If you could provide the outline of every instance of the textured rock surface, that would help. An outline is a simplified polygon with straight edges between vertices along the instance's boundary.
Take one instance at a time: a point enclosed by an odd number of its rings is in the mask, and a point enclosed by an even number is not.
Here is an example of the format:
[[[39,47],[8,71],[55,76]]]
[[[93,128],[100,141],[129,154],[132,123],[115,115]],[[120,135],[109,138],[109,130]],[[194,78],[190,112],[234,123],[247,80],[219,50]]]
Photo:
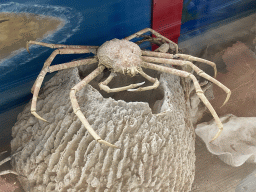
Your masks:
[[[187,112],[179,77],[163,74],[160,79],[161,84],[159,89],[142,93],[122,92],[102,95],[92,86],[96,87],[97,83],[107,77],[106,71],[78,93],[78,99],[81,109],[91,125],[103,139],[116,145],[119,149],[110,148],[99,144],[88,133],[77,117],[73,112],[69,97],[70,89],[76,84],[90,71],[89,67],[85,67],[87,71],[81,68],[79,72],[77,68],[59,72],[49,81],[45,85],[41,92],[37,107],[38,114],[51,123],[46,123],[35,118],[30,112],[30,102],[25,108],[23,112],[19,114],[17,122],[12,130],[13,139],[11,143],[13,157],[11,162],[14,170],[27,177],[18,177],[25,191],[105,191],[190,191],[195,172],[194,131],[189,120],[189,113]],[[121,76],[115,78],[111,86],[131,80],[127,77]],[[145,101],[143,102],[127,102],[120,100],[123,96],[128,101]]]

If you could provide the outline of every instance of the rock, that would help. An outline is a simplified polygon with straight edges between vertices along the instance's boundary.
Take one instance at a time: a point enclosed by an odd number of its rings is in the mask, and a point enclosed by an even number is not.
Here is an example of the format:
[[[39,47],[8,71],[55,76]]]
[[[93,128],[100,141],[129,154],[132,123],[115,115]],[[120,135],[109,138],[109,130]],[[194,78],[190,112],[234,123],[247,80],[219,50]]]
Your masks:
[[[216,133],[218,129],[215,122],[213,120],[207,123],[202,123],[198,125],[197,124],[196,133],[206,144],[207,148],[212,154],[217,155],[223,161],[229,165],[236,167],[240,166],[246,162],[256,163],[256,117],[237,117],[231,114],[229,114],[220,118],[223,124],[224,128],[220,136],[214,141],[210,143],[210,141]]]
[[[77,98],[83,113],[89,122],[101,138],[119,147],[118,149],[111,148],[96,142],[81,123],[73,111],[69,97],[70,89],[91,71],[94,65],[61,71],[45,84],[40,93],[37,108],[37,113],[51,123],[44,122],[35,118],[30,112],[30,102],[19,115],[16,123],[12,129],[13,138],[11,145],[13,155],[11,162],[13,169],[23,176],[18,177],[25,191],[105,191],[190,191],[194,179],[195,169],[195,141],[194,130],[189,119],[189,113],[186,107],[179,77],[165,74],[160,75],[160,85],[159,89],[138,93],[124,92],[107,94],[97,90],[97,84],[105,79],[108,75],[106,71],[77,93]],[[140,77],[130,78],[119,74],[110,82],[110,87],[116,87],[136,81],[145,81]],[[159,105],[151,112],[157,100]],[[144,70],[149,73],[156,74],[152,72]],[[150,83],[146,82],[145,86]]]

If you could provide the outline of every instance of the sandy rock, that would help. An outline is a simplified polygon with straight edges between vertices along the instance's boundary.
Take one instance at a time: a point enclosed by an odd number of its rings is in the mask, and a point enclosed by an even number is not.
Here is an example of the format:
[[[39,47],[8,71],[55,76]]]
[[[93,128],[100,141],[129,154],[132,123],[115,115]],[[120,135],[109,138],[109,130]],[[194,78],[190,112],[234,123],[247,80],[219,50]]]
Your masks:
[[[92,70],[92,65],[81,69],[76,68],[59,72],[51,80],[46,83],[39,96],[40,98],[37,105],[37,111],[40,116],[46,119],[51,123],[44,122],[35,118],[30,112],[31,102],[26,106],[23,112],[19,114],[17,122],[12,129],[13,139],[11,143],[12,154],[16,153],[11,162],[14,170],[27,177],[20,176],[19,179],[25,191],[102,191],[106,192],[115,191],[190,191],[195,172],[194,131],[189,120],[189,113],[186,108],[183,91],[180,85],[180,78],[175,76],[162,74],[160,80],[160,88],[142,93],[121,92],[107,94],[97,90],[97,84],[108,76],[106,71],[78,93],[77,99],[86,118],[101,138],[119,147],[118,149],[110,148],[96,142],[81,123],[73,111],[69,97],[70,89]],[[116,77],[109,85],[113,87],[132,83],[130,78],[121,75]],[[144,78],[133,77],[134,81],[144,82]]]

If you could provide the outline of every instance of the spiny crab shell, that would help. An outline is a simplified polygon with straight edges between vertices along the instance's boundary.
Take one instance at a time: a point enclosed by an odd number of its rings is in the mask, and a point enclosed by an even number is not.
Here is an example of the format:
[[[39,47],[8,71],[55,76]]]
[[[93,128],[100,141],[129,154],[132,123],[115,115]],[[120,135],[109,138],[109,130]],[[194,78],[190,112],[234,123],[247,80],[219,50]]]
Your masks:
[[[125,40],[114,39],[109,41],[108,41],[101,45],[98,50],[97,55],[97,56],[99,60],[99,65],[103,65],[107,67],[108,68],[113,69],[113,72],[116,72],[132,76],[134,76],[137,74],[142,62],[141,57],[142,53],[140,47],[136,44],[132,42]]]

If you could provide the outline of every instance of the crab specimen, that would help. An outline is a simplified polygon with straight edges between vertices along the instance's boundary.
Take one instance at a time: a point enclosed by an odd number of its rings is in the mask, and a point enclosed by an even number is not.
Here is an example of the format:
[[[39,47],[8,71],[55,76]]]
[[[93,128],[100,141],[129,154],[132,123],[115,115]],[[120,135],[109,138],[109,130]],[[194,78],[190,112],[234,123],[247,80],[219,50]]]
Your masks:
[[[215,63],[199,58],[184,54],[178,54],[178,45],[152,29],[146,28],[136,33],[121,40],[115,39],[106,42],[99,47],[95,46],[66,45],[58,44],[50,44],[41,42],[31,41],[27,41],[27,50],[29,53],[29,44],[34,44],[44,46],[51,48],[56,48],[45,62],[43,68],[37,78],[31,90],[33,95],[31,107],[31,113],[37,118],[44,121],[47,121],[39,116],[36,111],[36,105],[39,91],[45,76],[49,71],[49,73],[78,66],[98,63],[98,67],[70,90],[70,97],[74,113],[76,114],[84,126],[97,142],[104,144],[111,147],[116,147],[116,146],[102,139],[93,129],[90,125],[80,109],[78,102],[76,98],[76,93],[79,91],[97,76],[102,73],[105,68],[109,69],[112,73],[103,82],[99,83],[99,88],[107,92],[134,91],[144,91],[154,89],[156,89],[160,84],[157,78],[152,78],[144,72],[142,68],[146,68],[183,77],[188,77],[193,81],[196,91],[196,93],[209,110],[214,118],[219,129],[217,133],[213,138],[212,141],[218,137],[223,129],[223,126],[217,114],[212,106],[205,96],[196,78],[192,73],[161,65],[162,64],[167,64],[179,66],[188,65],[200,76],[214,83],[224,90],[227,94],[226,100],[224,101],[223,105],[227,102],[230,96],[231,92],[228,88],[214,78],[210,76],[196,66],[190,61],[197,61],[213,66],[216,77],[217,70]],[[149,51],[142,51],[136,43],[129,41],[137,37],[142,37],[146,32],[150,32],[156,36],[151,39],[164,42],[163,48],[166,50],[174,46],[174,54],[165,53],[168,51],[157,52]],[[127,86],[116,88],[111,88],[107,85],[116,75],[116,73],[132,76],[139,74],[152,83],[152,85],[145,87],[139,87],[144,83],[131,84]],[[84,53],[94,53],[94,57],[51,66],[51,64],[56,55],[61,54],[82,54]]]

